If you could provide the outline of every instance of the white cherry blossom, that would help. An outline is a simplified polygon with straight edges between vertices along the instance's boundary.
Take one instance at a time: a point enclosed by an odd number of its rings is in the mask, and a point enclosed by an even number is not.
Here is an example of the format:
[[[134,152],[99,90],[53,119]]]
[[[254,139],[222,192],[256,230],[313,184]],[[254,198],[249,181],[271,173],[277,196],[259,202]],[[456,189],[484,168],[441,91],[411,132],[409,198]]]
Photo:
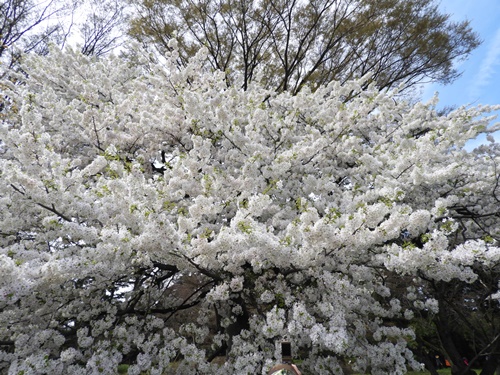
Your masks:
[[[486,113],[499,107],[460,108],[444,117],[435,113],[436,100],[410,106],[393,93],[379,92],[371,86],[362,91],[364,80],[305,89],[294,96],[266,91],[255,83],[247,92],[225,85],[223,74],[203,69],[204,50],[183,68],[176,66],[175,42],[170,53],[157,60],[136,47],[128,57],[89,58],[72,51],[52,50],[48,56],[26,56],[25,75],[12,76],[0,86],[10,104],[0,114],[0,372],[44,374],[115,374],[119,364],[129,364],[128,373],[211,374],[264,373],[282,357],[278,345],[283,339],[292,342],[294,352],[301,356],[304,373],[341,374],[343,367],[374,374],[398,374],[419,366],[407,345],[415,336],[408,327],[392,325],[391,321],[412,320],[419,311],[439,312],[440,300],[422,293],[424,282],[475,282],[483,270],[497,268],[500,261],[499,188],[500,147],[494,142],[467,153],[464,144],[479,134],[498,130]],[[490,294],[498,300],[498,284]],[[399,278],[409,285],[395,285]]]

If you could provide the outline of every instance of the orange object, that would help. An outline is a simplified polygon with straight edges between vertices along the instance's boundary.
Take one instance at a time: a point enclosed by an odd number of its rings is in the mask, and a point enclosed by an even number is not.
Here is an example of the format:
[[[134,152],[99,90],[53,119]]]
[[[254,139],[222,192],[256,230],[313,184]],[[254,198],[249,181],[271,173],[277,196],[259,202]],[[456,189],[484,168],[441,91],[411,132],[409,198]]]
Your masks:
[[[447,367],[451,367],[451,366],[450,362],[446,359],[445,360],[445,366]]]

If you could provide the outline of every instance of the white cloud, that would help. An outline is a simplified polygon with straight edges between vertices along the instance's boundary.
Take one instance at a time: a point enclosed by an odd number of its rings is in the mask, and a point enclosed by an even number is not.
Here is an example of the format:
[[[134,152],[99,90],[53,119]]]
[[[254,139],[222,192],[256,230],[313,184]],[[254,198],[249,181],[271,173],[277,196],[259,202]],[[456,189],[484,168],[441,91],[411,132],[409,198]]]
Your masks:
[[[491,80],[494,76],[497,68],[500,64],[500,29],[498,29],[491,43],[484,59],[481,64],[478,72],[475,77],[474,82],[470,89],[470,93],[471,97],[476,98],[480,97],[482,89],[490,84]]]

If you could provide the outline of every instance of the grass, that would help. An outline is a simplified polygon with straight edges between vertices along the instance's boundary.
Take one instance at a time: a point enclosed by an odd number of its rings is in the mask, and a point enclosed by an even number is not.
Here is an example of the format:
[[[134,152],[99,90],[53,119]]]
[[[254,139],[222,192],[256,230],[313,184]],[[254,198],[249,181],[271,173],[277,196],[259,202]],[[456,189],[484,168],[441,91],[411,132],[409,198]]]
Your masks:
[[[451,368],[446,368],[442,369],[439,369],[438,372],[441,375],[451,375]],[[426,371],[419,372],[411,371],[406,374],[408,375],[430,375],[430,372]],[[480,374],[480,370],[479,369],[475,369],[476,373]]]
[[[426,371],[419,372],[415,371],[410,371],[406,374],[409,375],[430,375],[430,372]],[[441,375],[451,375],[451,369],[447,368],[448,369],[442,369],[438,370],[438,373]]]
[[[408,375],[430,375],[430,372],[429,372],[425,370],[420,372],[416,371],[410,371],[405,374]],[[439,369],[438,372],[441,375],[451,375],[451,368],[445,368],[443,369]],[[479,374],[480,372],[480,370],[479,369],[475,369],[476,373]]]

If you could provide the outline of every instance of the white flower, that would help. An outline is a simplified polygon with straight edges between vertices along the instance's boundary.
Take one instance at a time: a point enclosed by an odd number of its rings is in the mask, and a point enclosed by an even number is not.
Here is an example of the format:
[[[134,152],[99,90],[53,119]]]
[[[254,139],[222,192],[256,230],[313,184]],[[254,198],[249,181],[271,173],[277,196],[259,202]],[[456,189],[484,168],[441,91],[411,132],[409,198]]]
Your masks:
[[[230,282],[229,288],[230,288],[232,292],[240,292],[243,288],[243,284],[244,280],[242,276],[237,276],[239,277],[234,277]]]
[[[259,299],[264,303],[269,303],[273,301],[275,297],[275,295],[268,290],[265,290],[261,295],[260,293]]]
[[[16,341],[12,352],[0,351],[0,363],[8,364],[10,373],[37,371],[50,374],[115,373],[119,364],[136,358],[128,374],[196,373],[224,375],[268,370],[281,353],[273,345],[287,339],[308,356],[303,363],[308,373],[342,372],[340,363],[348,357],[355,372],[381,374],[405,372],[409,366],[418,367],[406,345],[414,333],[390,323],[395,318],[413,319],[419,309],[436,315],[442,302],[431,286],[438,281],[441,288],[457,288],[476,282],[468,292],[500,299],[485,278],[499,262],[498,174],[500,147],[494,142],[469,153],[461,148],[489,123],[484,108],[460,109],[443,118],[435,114],[435,103],[410,105],[359,80],[306,89],[296,95],[271,93],[256,82],[246,90],[228,86],[223,73],[206,70],[206,48],[180,67],[176,38],[171,38],[165,57],[131,49],[131,56],[90,58],[74,51],[52,51],[48,56],[25,55],[23,85],[15,85],[8,74],[0,83],[8,105],[2,110],[0,132],[0,338]],[[224,366],[206,359],[223,348],[227,350]],[[496,131],[500,126],[492,125],[486,131]]]

